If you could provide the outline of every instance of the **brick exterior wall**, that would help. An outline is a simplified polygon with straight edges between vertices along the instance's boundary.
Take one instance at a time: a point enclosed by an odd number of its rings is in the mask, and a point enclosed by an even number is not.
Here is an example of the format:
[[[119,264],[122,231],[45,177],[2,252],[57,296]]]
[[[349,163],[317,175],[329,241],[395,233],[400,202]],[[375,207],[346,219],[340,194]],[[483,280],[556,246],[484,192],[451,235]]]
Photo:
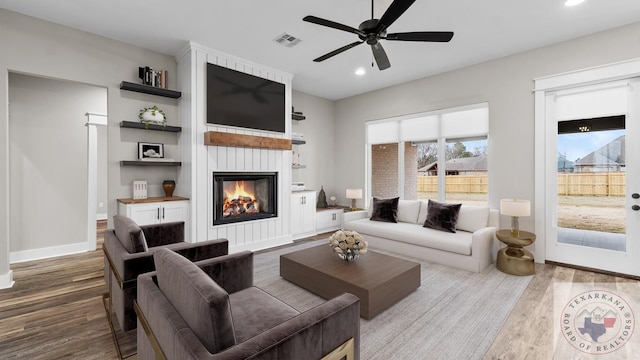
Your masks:
[[[398,197],[398,143],[390,144],[372,145],[372,195],[377,197],[386,198]],[[411,146],[411,143],[405,143],[405,182],[404,187],[405,199],[417,199],[417,147]]]

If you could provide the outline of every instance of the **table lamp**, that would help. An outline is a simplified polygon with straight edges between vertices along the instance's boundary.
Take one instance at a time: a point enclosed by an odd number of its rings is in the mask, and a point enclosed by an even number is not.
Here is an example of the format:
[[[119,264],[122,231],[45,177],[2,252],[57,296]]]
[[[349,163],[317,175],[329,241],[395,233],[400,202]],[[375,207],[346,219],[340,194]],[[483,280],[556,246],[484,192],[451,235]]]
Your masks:
[[[518,218],[521,216],[530,216],[530,201],[528,200],[516,199],[501,199],[500,204],[500,213],[503,215],[512,216],[511,227],[511,236],[515,237],[519,237],[519,227]]]
[[[351,210],[354,211],[356,210],[356,199],[361,199],[362,197],[362,189],[346,189],[346,198],[351,199],[352,199]]]

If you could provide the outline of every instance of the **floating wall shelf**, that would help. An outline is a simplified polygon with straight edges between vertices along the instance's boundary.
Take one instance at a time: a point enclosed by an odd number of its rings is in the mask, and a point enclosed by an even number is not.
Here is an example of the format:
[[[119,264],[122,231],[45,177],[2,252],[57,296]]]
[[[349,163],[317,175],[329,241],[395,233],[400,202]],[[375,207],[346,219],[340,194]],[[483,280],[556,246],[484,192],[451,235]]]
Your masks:
[[[132,91],[142,93],[160,96],[176,99],[181,98],[181,92],[172,90],[155,87],[147,85],[139,84],[125,81],[121,81],[120,89]]]
[[[119,124],[121,128],[126,128],[141,129],[158,131],[175,132],[182,132],[182,127],[173,126],[165,125],[167,126],[152,124],[146,125],[146,124],[139,122],[127,121],[123,121]]]
[[[181,166],[182,163],[178,161],[152,161],[136,160],[128,161],[124,160],[126,161],[120,161],[121,166],[167,166],[169,167],[176,166],[174,167]]]

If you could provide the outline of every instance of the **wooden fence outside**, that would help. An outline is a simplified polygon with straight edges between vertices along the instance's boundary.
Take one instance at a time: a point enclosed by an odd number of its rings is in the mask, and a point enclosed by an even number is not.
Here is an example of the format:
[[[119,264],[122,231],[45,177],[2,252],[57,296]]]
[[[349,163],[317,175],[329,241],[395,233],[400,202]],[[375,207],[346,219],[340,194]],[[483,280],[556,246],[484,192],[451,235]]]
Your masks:
[[[566,173],[558,174],[558,195],[569,196],[624,196],[626,187],[626,172],[604,172],[602,173]],[[451,175],[445,177],[446,181],[446,192],[455,193],[482,194],[487,193],[487,175]],[[418,192],[437,192],[437,176],[417,176],[417,182]]]

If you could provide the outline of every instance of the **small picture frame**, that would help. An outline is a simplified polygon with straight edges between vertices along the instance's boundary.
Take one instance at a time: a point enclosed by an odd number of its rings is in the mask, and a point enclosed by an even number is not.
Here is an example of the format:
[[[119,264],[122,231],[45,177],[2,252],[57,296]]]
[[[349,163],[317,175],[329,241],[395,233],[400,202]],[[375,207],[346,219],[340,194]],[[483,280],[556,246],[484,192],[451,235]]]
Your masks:
[[[149,160],[160,159],[164,158],[164,145],[160,143],[152,143],[138,142],[138,158],[141,160]]]

